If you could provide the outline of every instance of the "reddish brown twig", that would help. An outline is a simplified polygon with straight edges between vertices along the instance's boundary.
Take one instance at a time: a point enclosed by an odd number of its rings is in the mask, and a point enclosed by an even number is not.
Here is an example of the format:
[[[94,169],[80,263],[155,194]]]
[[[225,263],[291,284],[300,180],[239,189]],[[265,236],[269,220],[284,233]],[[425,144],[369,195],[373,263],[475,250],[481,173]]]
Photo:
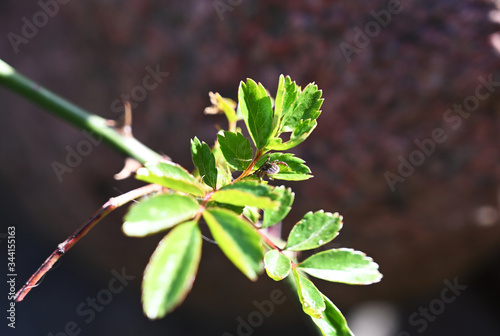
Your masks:
[[[103,218],[117,208],[135,199],[148,194],[162,190],[161,186],[153,184],[150,184],[110,199],[95,213],[70,236],[63,242],[58,245],[57,249],[53,252],[39,268],[29,279],[26,283],[16,294],[14,298],[17,302],[22,301],[32,288],[36,286],[41,279],[53,266],[57,261],[63,255],[91,229]]]

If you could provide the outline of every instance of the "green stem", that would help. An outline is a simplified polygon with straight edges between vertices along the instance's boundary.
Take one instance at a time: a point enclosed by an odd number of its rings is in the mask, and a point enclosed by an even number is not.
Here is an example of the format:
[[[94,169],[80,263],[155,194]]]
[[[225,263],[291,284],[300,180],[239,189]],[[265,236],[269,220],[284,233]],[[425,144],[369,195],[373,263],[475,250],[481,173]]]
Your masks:
[[[133,158],[144,164],[149,161],[156,161],[161,159],[161,155],[153,151],[133,137],[126,137],[107,125],[106,119],[90,113],[84,110],[41,86],[20,74],[9,65],[0,59],[0,85],[20,95],[46,110],[50,113],[68,122],[78,128],[89,131],[102,138],[107,144],[128,156]]]

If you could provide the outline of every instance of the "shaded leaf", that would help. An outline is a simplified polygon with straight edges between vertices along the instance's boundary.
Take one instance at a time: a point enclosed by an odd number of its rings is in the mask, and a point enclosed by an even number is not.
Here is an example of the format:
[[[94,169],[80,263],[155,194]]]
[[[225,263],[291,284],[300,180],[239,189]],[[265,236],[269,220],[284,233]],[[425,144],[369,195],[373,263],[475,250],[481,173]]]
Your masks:
[[[321,246],[329,242],[335,238],[342,227],[342,217],[337,213],[334,214],[321,210],[316,212],[309,212],[292,228],[287,241],[286,249],[292,251],[300,251],[313,249]]]
[[[126,235],[131,236],[140,237],[156,233],[169,228],[177,224],[193,218],[197,214],[199,207],[198,203],[193,197],[175,194],[161,194],[132,205],[124,218],[124,222],[122,229]]]
[[[203,196],[204,194],[203,187],[192,175],[179,165],[168,161],[164,161],[156,163],[148,163],[137,171],[136,178],[143,181],[150,183],[158,184],[171,189],[193,194],[197,196]]]
[[[233,264],[252,281],[256,280],[258,275],[262,270],[263,248],[261,244],[261,238],[254,227],[248,222],[229,210],[214,208],[207,208],[203,213],[204,218],[214,239],[216,240],[218,245],[224,253]]]
[[[362,252],[346,248],[333,249],[317,253],[308,258],[297,266],[302,270],[315,277],[328,281],[345,283],[350,284],[369,284],[381,281],[382,275],[378,270],[378,264]]]
[[[325,301],[326,309],[324,310],[322,318],[317,318],[311,317],[312,321],[317,325],[325,336],[354,336],[354,335],[348,326],[345,318],[340,311],[332,302],[329,298],[323,295],[324,301]]]
[[[259,150],[265,147],[269,140],[272,134],[273,113],[271,100],[265,89],[259,82],[259,84],[248,78],[246,83],[241,82],[238,92],[239,107],[244,118],[245,123],[248,129],[258,151]]]
[[[190,290],[194,281],[197,271],[201,255],[202,239],[201,233],[195,221],[190,221],[179,225],[170,231],[161,241],[152,256],[145,270],[142,286],[142,295],[143,309],[146,315],[150,319],[156,319],[161,318],[178,306],[183,301]]]
[[[276,281],[279,281],[287,277],[291,269],[291,260],[287,257],[278,251],[273,249],[267,252],[264,257],[265,268],[267,273],[269,277]]]
[[[275,195],[275,200],[280,202],[280,206],[276,209],[265,209],[263,217],[262,228],[266,228],[271,226],[283,220],[288,214],[291,208],[295,195],[290,188],[285,188],[284,186],[280,186],[273,189],[273,195]]]
[[[253,155],[253,151],[250,144],[249,140],[242,135],[241,133],[237,132],[222,131],[217,135],[220,148],[225,158],[227,163],[234,169],[243,171],[248,167],[252,160]]]
[[[252,206],[263,209],[276,209],[280,203],[273,200],[271,194],[271,190],[269,186],[250,181],[240,181],[226,186],[213,193],[211,199],[218,202],[226,203],[241,206]]]
[[[309,315],[315,318],[321,318],[322,314],[326,307],[323,297],[321,293],[311,281],[297,271],[296,267],[292,267],[292,273],[294,277],[296,283],[298,296],[303,308],[304,312]]]
[[[211,151],[209,147],[205,142],[201,143],[197,137],[191,140],[191,147],[192,159],[195,166],[198,170],[203,182],[214,189],[216,189],[217,185],[217,171],[215,162],[215,158]]]
[[[306,180],[313,177],[309,168],[309,167],[304,164],[305,161],[297,157],[290,153],[279,153],[273,153],[269,155],[266,155],[257,162],[256,166],[261,167],[267,160],[269,157],[269,162],[284,162],[288,165],[279,164],[280,172],[274,174],[268,176],[273,179],[282,180],[297,181]]]

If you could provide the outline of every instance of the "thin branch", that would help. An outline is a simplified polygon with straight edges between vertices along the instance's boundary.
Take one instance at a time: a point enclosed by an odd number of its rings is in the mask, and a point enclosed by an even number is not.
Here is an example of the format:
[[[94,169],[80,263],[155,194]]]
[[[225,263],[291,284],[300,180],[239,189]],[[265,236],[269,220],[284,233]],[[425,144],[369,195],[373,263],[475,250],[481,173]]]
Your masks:
[[[148,194],[162,190],[161,186],[153,184],[150,184],[110,199],[71,235],[63,242],[59,244],[57,248],[46,260],[39,268],[29,279],[26,283],[16,294],[14,298],[17,302],[22,301],[32,288],[36,286],[40,280],[66,252],[84,236],[102,219],[117,208],[135,199]]]
[[[144,164],[149,161],[156,161],[161,160],[161,155],[153,151],[133,137],[125,137],[113,128],[107,125],[107,120],[103,118],[88,112],[55,94],[20,74],[9,65],[0,59],[0,85],[20,95],[46,110],[50,113],[68,122],[77,128],[86,130],[93,133],[97,136],[102,138],[106,143],[126,155],[131,157]]]

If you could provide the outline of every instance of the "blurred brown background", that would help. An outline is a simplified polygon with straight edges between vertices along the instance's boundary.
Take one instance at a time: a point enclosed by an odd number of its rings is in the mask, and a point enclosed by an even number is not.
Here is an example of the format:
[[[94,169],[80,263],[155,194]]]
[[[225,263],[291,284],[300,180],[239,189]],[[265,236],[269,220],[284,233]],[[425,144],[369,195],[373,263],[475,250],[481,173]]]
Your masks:
[[[0,14],[0,57],[25,75],[89,111],[111,119],[119,118],[121,95],[130,95],[134,104],[134,135],[145,144],[191,170],[189,141],[194,135],[209,143],[214,142],[217,124],[225,126],[223,118],[202,115],[211,90],[236,100],[238,82],[249,77],[262,83],[274,96],[279,74],[290,75],[300,86],[315,81],[325,97],[317,130],[292,152],[306,160],[316,178],[306,182],[288,184],[296,193],[295,206],[283,226],[285,233],[309,210],[337,211],[344,216],[344,229],[330,247],[348,246],[365,252],[377,261],[385,278],[379,284],[362,287],[317,282],[319,287],[348,315],[365,302],[389,302],[399,323],[390,335],[415,335],[421,333],[409,321],[410,315],[439,297],[445,281],[455,280],[469,287],[422,331],[423,335],[497,335],[500,327],[497,321],[500,277],[499,164],[500,132],[500,61],[496,47],[499,15],[494,1],[403,1],[398,2],[348,1],[157,1],[70,1],[66,4],[48,0],[40,3],[4,2]],[[140,312],[140,277],[149,257],[162,235],[141,239],[126,238],[119,230],[124,209],[110,216],[77,245],[17,309],[17,331],[25,335],[61,335],[68,322],[74,321],[83,335],[123,334],[172,335],[237,335],[238,315],[245,319],[255,308],[251,301],[268,299],[273,289],[287,290],[264,276],[255,284],[249,282],[228,262],[216,246],[205,243],[201,268],[193,289],[184,305],[164,320],[150,323]],[[53,162],[65,163],[68,147],[75,149],[85,138],[84,134],[1,88],[0,166],[2,234],[8,226],[16,225],[19,287],[53,249],[108,198],[142,185],[134,180],[116,181],[112,178],[123,166],[123,157],[104,145],[97,145],[60,183],[52,167]],[[107,286],[114,270],[124,269],[136,278],[89,322],[76,311],[78,306]],[[310,332],[290,300],[254,331],[254,335],[306,335]],[[386,180],[387,172],[397,174],[402,159],[415,162],[414,171],[390,186]],[[153,90],[141,90],[148,68],[168,72]],[[416,141],[435,144],[428,154],[420,154]],[[434,129],[442,129],[441,143],[432,141]],[[24,28],[27,22],[39,24],[34,33]],[[12,44],[13,33],[24,38],[22,43]],[[480,78],[493,81],[487,87]],[[341,52],[348,44],[350,53]]]

